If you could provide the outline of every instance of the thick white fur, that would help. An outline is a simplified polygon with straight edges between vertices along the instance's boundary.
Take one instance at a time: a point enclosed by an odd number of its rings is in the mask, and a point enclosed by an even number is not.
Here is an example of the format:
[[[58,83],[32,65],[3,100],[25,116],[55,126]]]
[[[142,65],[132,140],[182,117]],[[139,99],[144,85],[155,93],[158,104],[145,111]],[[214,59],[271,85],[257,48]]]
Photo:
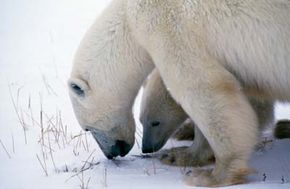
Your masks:
[[[86,88],[87,96],[81,98],[71,94],[76,114],[81,124],[100,129],[104,132],[117,127],[122,129],[120,134],[124,141],[126,137],[132,142],[132,135],[131,113],[130,109],[134,98],[143,80],[152,69],[151,57],[163,80],[173,97],[196,123],[203,134],[207,139],[214,152],[216,163],[214,170],[203,170],[189,179],[189,184],[204,186],[223,186],[243,182],[243,176],[249,173],[247,161],[257,138],[258,125],[256,116],[243,91],[248,91],[254,94],[263,92],[264,97],[281,100],[290,100],[290,79],[288,73],[290,65],[290,0],[284,0],[231,0],[182,0],[178,1],[168,0],[113,0],[110,6],[98,20],[87,34],[77,54],[71,77],[71,82],[79,82]]]
[[[134,40],[126,21],[125,0],[114,0],[111,4],[96,21],[87,32],[76,53],[73,67],[69,81],[69,85],[76,84],[84,91],[85,95],[81,96],[76,94],[70,87],[70,96],[76,116],[81,126],[85,129],[89,129],[92,133],[101,132],[102,138],[96,137],[101,148],[106,156],[110,156],[110,149],[117,140],[126,142],[132,147],[134,143],[135,125],[132,113],[132,105],[139,89],[143,82],[154,66],[150,57],[146,51]]]
[[[143,141],[142,148],[146,149],[150,148],[157,152],[173,134],[174,138],[174,132],[185,124],[194,127],[194,134],[195,136],[193,144],[189,147],[179,147],[159,152],[160,158],[163,163],[180,166],[199,166],[211,163],[213,159],[213,153],[207,141],[200,131],[188,117],[181,107],[174,100],[167,91],[157,70],[155,68],[148,77],[144,86],[143,94],[141,103],[140,120],[143,126]],[[252,97],[249,101],[257,116],[259,123],[259,130],[262,131],[267,126],[274,126],[274,103],[267,100],[258,100]],[[158,120],[159,124],[158,126],[151,125]],[[178,134],[182,138],[183,132]],[[185,130],[185,132],[190,132],[191,130]],[[190,133],[184,133],[184,135],[188,135]]]

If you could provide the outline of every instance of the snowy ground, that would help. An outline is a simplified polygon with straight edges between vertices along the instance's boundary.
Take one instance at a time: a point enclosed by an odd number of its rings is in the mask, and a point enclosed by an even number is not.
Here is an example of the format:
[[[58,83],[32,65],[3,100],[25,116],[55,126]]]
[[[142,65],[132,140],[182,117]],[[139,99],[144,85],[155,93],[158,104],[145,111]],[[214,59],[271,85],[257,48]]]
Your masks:
[[[105,158],[91,136],[82,132],[74,116],[67,92],[66,81],[69,74],[74,53],[83,34],[103,8],[108,4],[109,0],[52,0],[48,1],[28,0],[9,0],[1,1],[0,12],[0,97],[1,101],[0,110],[0,189],[18,189],[39,188],[44,189],[59,188],[63,189],[86,188],[92,189],[97,188],[191,188],[182,183],[182,175],[186,171],[182,168],[170,167],[160,164],[156,159],[143,159],[133,155],[139,155],[141,151],[139,147],[140,142],[141,130],[138,128],[137,142],[134,148],[126,158],[119,158],[115,161],[110,161]],[[228,188],[290,188],[290,183],[281,184],[281,178],[284,177],[286,181],[290,181],[290,140],[280,140],[266,145],[262,150],[255,153],[250,162],[258,172],[250,177],[251,182],[245,185],[233,186]],[[278,118],[290,118],[290,110],[289,106],[278,105],[276,113]],[[266,181],[262,183],[263,173],[267,176]],[[176,145],[174,141],[170,141],[167,146]]]

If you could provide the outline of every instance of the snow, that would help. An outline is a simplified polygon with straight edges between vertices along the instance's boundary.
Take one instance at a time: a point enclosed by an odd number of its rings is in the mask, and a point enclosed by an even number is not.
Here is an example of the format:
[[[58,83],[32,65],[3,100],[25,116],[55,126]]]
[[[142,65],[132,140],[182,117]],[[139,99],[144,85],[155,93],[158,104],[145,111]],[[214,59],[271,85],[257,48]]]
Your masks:
[[[28,0],[24,1],[15,0],[1,1],[0,12],[0,100],[0,189],[56,188],[67,189],[82,188],[86,188],[88,182],[88,189],[101,188],[170,188],[192,188],[182,183],[183,174],[189,169],[165,166],[155,159],[135,157],[142,152],[137,143],[129,154],[124,158],[119,158],[115,161],[110,161],[106,159],[93,139],[89,134],[82,132],[74,116],[68,95],[66,82],[69,76],[74,53],[84,33],[109,2],[109,0],[54,0],[46,1]],[[250,183],[242,185],[227,187],[232,189],[243,188],[267,188],[290,188],[290,183],[281,184],[281,178],[290,181],[290,140],[275,140],[271,143],[267,143],[265,147],[253,154],[250,163],[258,172],[250,176]],[[279,104],[276,108],[277,119],[290,118],[290,110],[289,105]],[[141,145],[141,126],[138,122],[137,142]],[[181,144],[174,141],[169,141],[166,147],[170,147]],[[266,181],[262,182],[263,172],[267,175]],[[134,110],[138,112],[138,104]]]

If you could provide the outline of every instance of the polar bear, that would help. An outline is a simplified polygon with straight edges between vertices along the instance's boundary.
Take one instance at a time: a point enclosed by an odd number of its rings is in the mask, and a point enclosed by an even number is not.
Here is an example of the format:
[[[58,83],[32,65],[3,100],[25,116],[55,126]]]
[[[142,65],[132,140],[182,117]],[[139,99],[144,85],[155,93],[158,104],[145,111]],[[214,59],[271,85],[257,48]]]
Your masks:
[[[193,122],[189,120],[187,115],[179,105],[175,101],[167,91],[159,74],[156,68],[154,69],[145,82],[141,103],[140,120],[143,126],[142,153],[150,153],[155,152],[162,148],[166,141],[178,130],[181,137],[183,130],[179,131],[180,126],[182,130],[185,124],[186,127],[191,126],[196,131],[194,132],[195,138],[193,144],[189,147],[180,147],[162,151],[161,154],[159,153],[162,162],[167,164],[179,166],[202,166],[211,163],[214,158],[213,153],[207,141],[203,136],[199,129],[195,126]],[[257,115],[259,123],[259,130],[263,130],[268,126],[274,126],[274,103],[272,102],[263,100],[259,101],[255,99],[249,99],[250,102]],[[187,134],[191,134],[190,130],[186,129]],[[283,121],[284,124],[290,124],[286,121]]]
[[[233,1],[221,0],[170,1],[166,0],[112,0],[108,7],[87,32],[75,56],[74,63],[69,81],[70,96],[76,116],[82,128],[91,132],[105,154],[109,158],[127,155],[134,142],[134,123],[131,108],[139,88],[146,77],[155,66],[158,70],[164,83],[174,99],[178,102],[190,118],[195,121],[204,136],[213,150],[216,161],[213,169],[196,170],[187,180],[188,184],[199,186],[225,186],[244,182],[247,174],[251,173],[247,161],[257,140],[258,127],[256,114],[245,96],[245,91],[253,96],[258,95],[264,98],[290,101],[290,80],[288,72],[290,65],[290,0],[271,1],[237,0]]]

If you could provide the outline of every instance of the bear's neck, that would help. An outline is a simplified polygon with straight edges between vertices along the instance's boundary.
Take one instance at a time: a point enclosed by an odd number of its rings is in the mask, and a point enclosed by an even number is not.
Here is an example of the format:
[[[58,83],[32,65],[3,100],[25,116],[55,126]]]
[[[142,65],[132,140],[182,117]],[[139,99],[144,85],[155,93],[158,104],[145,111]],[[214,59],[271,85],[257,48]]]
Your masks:
[[[89,73],[88,79],[87,80],[96,82],[91,87],[96,87],[96,91],[98,91],[100,96],[109,96],[110,102],[110,106],[117,109],[132,108],[133,103],[138,91],[146,77],[152,70],[154,66],[150,57],[142,47],[136,43],[127,24],[125,6],[126,0],[113,0],[110,5],[103,13],[87,33],[80,47],[81,51],[75,56],[80,57],[85,57],[84,61],[89,63],[85,65]]]

